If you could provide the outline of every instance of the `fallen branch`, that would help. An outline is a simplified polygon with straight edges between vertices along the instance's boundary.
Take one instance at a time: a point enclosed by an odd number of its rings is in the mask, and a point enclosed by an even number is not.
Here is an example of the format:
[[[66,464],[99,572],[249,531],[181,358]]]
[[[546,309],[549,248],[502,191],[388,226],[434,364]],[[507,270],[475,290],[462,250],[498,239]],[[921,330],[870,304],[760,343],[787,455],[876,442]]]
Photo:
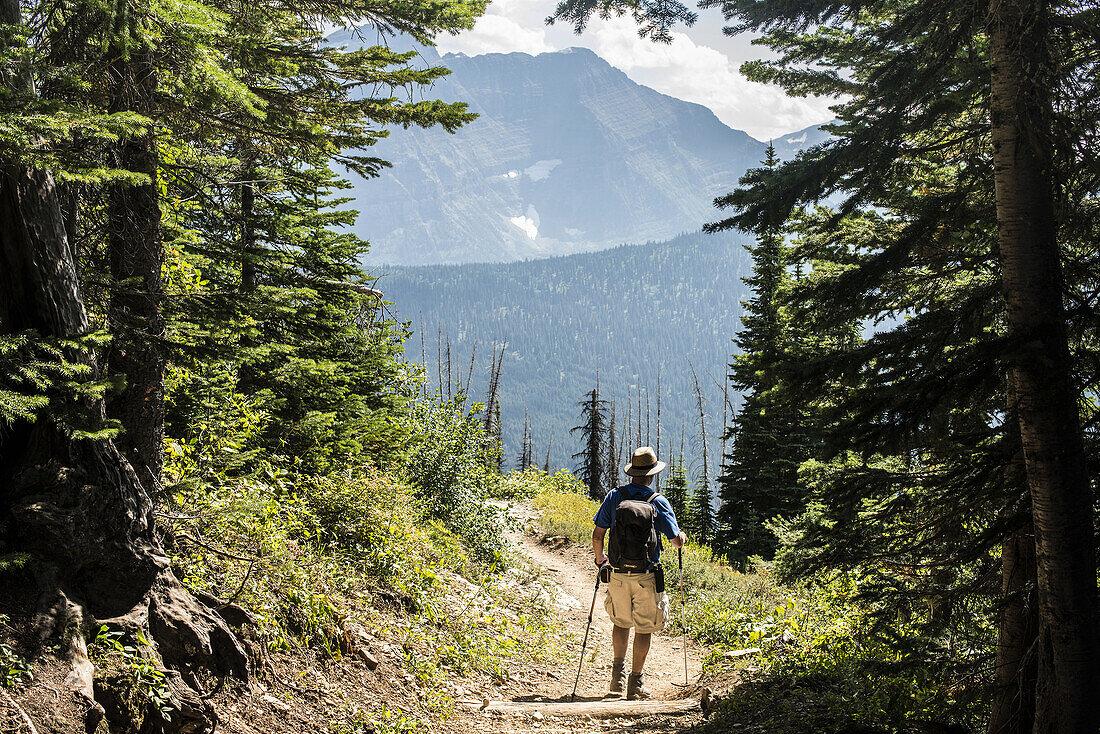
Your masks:
[[[176,537],[184,539],[219,555],[236,560],[253,563],[257,563],[259,559],[251,557],[246,557],[233,554],[213,546],[197,539],[185,532],[176,533]]]

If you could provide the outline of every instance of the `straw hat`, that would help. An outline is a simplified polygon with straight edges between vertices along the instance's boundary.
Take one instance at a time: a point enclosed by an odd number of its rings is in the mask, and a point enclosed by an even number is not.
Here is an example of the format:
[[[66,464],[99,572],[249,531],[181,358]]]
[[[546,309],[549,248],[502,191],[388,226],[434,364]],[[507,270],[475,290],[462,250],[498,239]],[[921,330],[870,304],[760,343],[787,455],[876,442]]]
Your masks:
[[[666,468],[667,464],[662,461],[658,461],[656,454],[653,448],[648,446],[644,446],[635,450],[632,456],[631,463],[624,467],[624,472],[630,476],[647,476],[654,475]]]

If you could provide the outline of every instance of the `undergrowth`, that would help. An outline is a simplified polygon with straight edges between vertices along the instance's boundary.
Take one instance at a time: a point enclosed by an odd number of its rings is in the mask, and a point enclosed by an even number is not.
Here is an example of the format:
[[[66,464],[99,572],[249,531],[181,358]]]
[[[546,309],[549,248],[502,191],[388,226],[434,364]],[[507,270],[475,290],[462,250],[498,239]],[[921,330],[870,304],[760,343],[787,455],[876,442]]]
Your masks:
[[[256,617],[260,639],[269,651],[339,660],[349,652],[349,633],[357,629],[396,646],[404,672],[413,679],[421,713],[400,711],[382,703],[369,710],[348,711],[330,724],[333,731],[411,732],[430,729],[429,722],[454,710],[449,678],[478,672],[498,681],[508,680],[512,660],[542,656],[555,637],[548,622],[549,607],[515,596],[500,514],[487,503],[497,479],[485,458],[487,445],[475,407],[466,412],[461,399],[443,404],[420,403],[409,410],[418,438],[405,449],[406,462],[383,470],[364,457],[350,456],[342,467],[322,475],[301,470],[299,463],[250,449],[250,435],[262,431],[267,417],[260,408],[237,399],[238,420],[216,426],[196,426],[169,443],[166,474],[172,482],[171,512],[164,512],[174,567],[181,580],[191,588],[243,606]]]
[[[667,546],[662,555],[673,611],[666,633],[676,635],[685,630],[711,650],[704,661],[704,680],[734,682],[708,725],[708,731],[752,731],[773,734],[858,731],[903,732],[955,726],[957,731],[978,731],[982,728],[986,694],[962,666],[955,666],[948,658],[905,647],[905,627],[919,623],[915,617],[884,630],[858,600],[852,579],[840,574],[810,583],[781,585],[774,579],[767,564],[760,563],[749,573],[738,572],[714,556],[709,549],[689,541],[682,553],[685,605],[680,605],[677,555]],[[579,481],[550,483],[516,479],[515,484],[530,489],[530,501],[541,513],[540,530],[547,535],[560,536],[588,546],[598,504],[587,497]]]

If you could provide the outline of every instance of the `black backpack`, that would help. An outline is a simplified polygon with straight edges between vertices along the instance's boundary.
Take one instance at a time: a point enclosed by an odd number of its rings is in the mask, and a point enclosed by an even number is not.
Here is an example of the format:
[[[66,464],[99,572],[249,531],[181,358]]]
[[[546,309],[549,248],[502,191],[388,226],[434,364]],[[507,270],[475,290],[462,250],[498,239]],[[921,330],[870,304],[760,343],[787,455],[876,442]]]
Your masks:
[[[612,567],[619,571],[644,572],[648,570],[651,562],[656,562],[658,550],[658,540],[655,522],[657,511],[653,503],[659,493],[653,492],[645,499],[623,499],[617,507],[609,534],[608,549],[607,555]]]

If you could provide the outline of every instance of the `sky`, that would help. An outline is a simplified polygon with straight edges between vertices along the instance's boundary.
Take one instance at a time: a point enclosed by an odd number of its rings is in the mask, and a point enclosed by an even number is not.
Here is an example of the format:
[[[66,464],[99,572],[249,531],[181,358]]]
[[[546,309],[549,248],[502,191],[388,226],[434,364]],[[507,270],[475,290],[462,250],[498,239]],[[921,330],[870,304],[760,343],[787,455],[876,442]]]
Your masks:
[[[702,11],[694,27],[677,27],[672,44],[661,44],[639,38],[635,24],[629,17],[601,20],[595,17],[581,36],[576,35],[569,24],[545,25],[545,20],[555,9],[556,0],[493,0],[474,28],[456,35],[436,38],[440,53],[454,52],[468,54],[523,52],[534,55],[575,46],[587,47],[636,81],[668,95],[707,106],[726,124],[765,141],[809,126],[826,122],[835,116],[827,109],[833,100],[822,98],[789,98],[777,87],[747,81],[738,70],[743,61],[770,56],[767,48],[752,45],[749,36],[729,37],[722,33],[723,20],[718,10]]]

